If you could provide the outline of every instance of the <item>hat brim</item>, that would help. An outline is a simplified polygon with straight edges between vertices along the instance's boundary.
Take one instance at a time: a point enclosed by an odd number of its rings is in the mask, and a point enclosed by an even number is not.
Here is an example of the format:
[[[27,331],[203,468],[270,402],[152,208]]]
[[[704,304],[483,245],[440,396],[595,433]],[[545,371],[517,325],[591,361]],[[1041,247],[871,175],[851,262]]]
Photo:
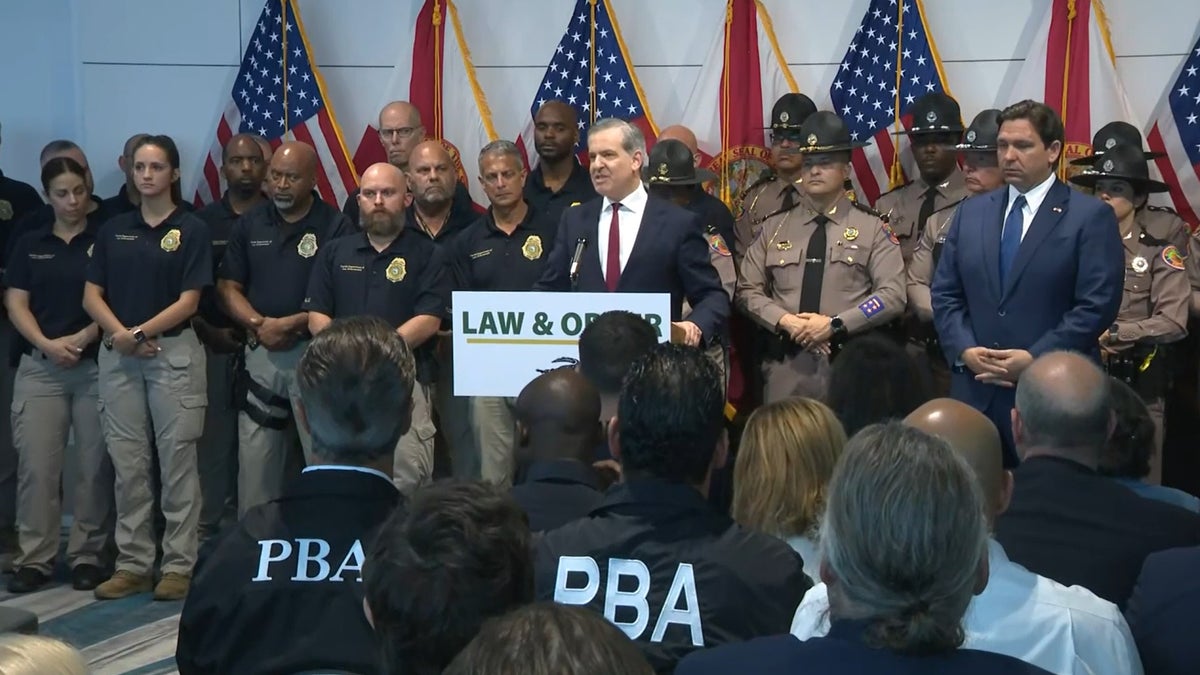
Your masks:
[[[1074,166],[1093,166],[1097,159],[1104,157],[1104,150],[1088,156],[1070,160],[1068,164]],[[1155,152],[1143,151],[1143,158],[1147,161],[1167,156],[1167,154],[1162,152]]]
[[[957,144],[953,147],[960,152],[992,152],[998,150],[998,146],[996,145]]]
[[[1169,186],[1162,182],[1147,178],[1126,176],[1099,172],[1085,172],[1069,177],[1070,182],[1093,190],[1101,180],[1120,180],[1128,182],[1139,192],[1158,193],[1169,191]]]
[[[829,154],[843,152],[849,152],[861,148],[866,147],[870,144],[866,142],[852,142],[848,144],[829,146],[802,146],[797,148],[796,152],[804,154]]]
[[[670,185],[674,186],[693,185],[698,185],[716,180],[718,178],[717,174],[709,170],[702,168],[696,168],[694,177],[669,177],[652,176],[647,178],[647,182],[652,186],[659,185]]]
[[[921,135],[944,134],[956,134],[960,135],[965,132],[965,128],[961,127],[912,127],[914,128],[897,131],[893,131],[891,135]]]

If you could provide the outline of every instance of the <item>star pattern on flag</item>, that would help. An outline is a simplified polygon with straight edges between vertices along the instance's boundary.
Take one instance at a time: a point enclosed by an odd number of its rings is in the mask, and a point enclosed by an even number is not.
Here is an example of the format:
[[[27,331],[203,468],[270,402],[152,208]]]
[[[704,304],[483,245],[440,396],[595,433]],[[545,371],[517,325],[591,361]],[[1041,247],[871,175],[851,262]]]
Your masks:
[[[259,134],[268,139],[278,138],[288,130],[300,125],[319,111],[324,105],[303,39],[294,20],[286,21],[275,3],[266,3],[252,36],[232,91],[232,97],[242,116],[239,131]]]
[[[944,91],[926,32],[914,0],[874,0],[857,30],[835,76],[830,90],[834,109],[845,121],[854,141],[865,141],[895,125],[897,103],[900,116],[904,116],[913,102],[924,94]]]
[[[1188,157],[1193,166],[1200,166],[1200,43],[1196,48],[1190,53],[1181,70],[1178,78],[1173,85],[1168,99],[1172,115],[1175,121],[1177,130]]]
[[[594,113],[594,119],[613,117],[627,120],[646,114],[635,88],[628,64],[618,42],[606,2],[597,2],[595,6],[596,22],[594,33],[595,49],[592,54],[592,31],[586,3],[577,3],[576,11],[556,49],[530,110],[532,117],[545,102],[556,99],[562,100],[580,111],[578,125],[582,144]],[[595,91],[593,111],[593,75]]]

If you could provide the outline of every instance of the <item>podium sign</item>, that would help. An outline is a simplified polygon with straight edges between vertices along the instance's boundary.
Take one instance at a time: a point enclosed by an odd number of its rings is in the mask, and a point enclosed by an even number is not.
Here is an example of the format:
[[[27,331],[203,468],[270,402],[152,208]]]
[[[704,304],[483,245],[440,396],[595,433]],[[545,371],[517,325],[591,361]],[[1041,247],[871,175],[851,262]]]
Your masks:
[[[516,396],[540,371],[564,365],[563,358],[578,359],[578,339],[584,328],[605,311],[626,310],[644,317],[657,329],[661,341],[669,341],[671,334],[670,294],[661,293],[467,292],[457,291],[452,294],[454,391],[456,396]]]

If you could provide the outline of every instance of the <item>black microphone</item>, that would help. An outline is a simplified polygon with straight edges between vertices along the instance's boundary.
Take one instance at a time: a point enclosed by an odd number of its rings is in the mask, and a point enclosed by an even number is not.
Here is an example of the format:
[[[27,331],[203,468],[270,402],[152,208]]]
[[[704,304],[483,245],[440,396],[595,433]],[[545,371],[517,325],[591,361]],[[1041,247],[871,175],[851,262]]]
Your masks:
[[[570,262],[569,271],[569,277],[572,290],[577,287],[579,275],[579,265],[583,254],[587,245],[587,239],[581,236],[577,241],[573,255]]]

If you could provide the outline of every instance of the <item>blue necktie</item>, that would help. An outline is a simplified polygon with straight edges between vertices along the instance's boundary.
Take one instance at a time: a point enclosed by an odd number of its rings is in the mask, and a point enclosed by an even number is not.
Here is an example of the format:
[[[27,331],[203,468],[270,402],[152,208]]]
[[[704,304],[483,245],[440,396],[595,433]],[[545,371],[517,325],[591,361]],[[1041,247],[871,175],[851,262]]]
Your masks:
[[[999,273],[1002,288],[1017,254],[1021,242],[1023,226],[1023,208],[1026,203],[1025,195],[1019,195],[1014,201],[1011,209],[1005,220],[1000,247]]]

